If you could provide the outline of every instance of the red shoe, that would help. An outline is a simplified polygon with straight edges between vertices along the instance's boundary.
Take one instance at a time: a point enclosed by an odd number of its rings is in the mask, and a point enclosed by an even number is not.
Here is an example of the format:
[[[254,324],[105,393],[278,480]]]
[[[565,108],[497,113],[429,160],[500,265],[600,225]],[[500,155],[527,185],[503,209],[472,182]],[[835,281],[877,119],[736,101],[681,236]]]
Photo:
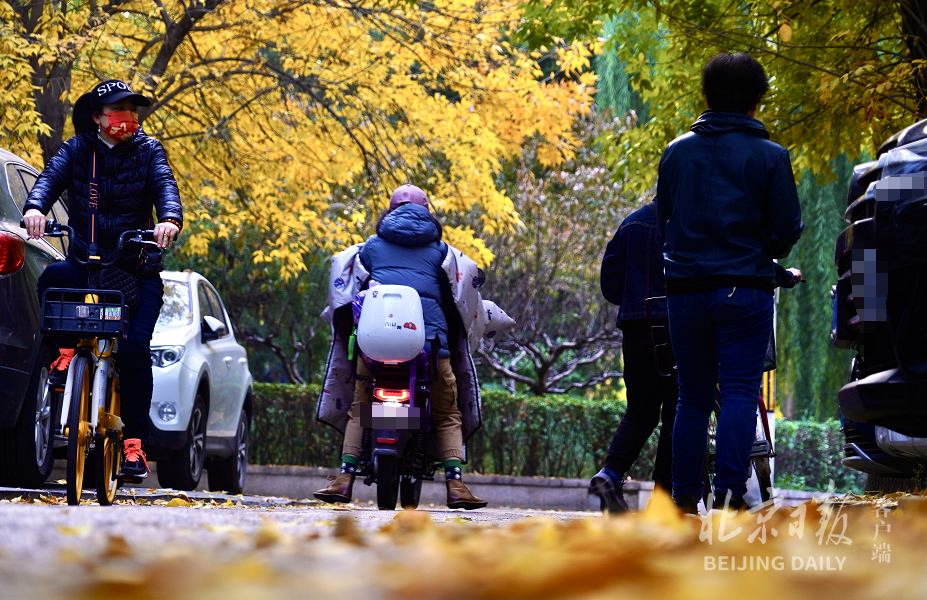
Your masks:
[[[51,364],[50,371],[67,371],[70,364],[75,355],[75,349],[64,349],[59,349],[60,356]]]
[[[124,440],[124,456],[121,471],[121,476],[129,478],[143,479],[147,477],[149,473],[149,468],[147,462],[145,453],[142,451],[140,439],[134,438]]]

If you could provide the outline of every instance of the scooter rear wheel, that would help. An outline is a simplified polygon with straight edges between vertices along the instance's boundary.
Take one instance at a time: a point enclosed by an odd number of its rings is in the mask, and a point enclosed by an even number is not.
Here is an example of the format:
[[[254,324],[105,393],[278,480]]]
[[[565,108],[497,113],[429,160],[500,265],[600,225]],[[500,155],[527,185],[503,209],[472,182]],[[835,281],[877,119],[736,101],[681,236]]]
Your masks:
[[[376,475],[377,495],[377,502],[379,510],[395,510],[399,485],[399,462],[396,456],[384,455],[376,455],[374,458],[374,467]]]
[[[416,508],[419,506],[422,484],[422,479],[413,477],[408,471],[414,471],[413,462],[415,451],[415,445],[411,440],[406,446],[403,461],[405,473],[400,474],[399,483],[400,507],[405,508]]]

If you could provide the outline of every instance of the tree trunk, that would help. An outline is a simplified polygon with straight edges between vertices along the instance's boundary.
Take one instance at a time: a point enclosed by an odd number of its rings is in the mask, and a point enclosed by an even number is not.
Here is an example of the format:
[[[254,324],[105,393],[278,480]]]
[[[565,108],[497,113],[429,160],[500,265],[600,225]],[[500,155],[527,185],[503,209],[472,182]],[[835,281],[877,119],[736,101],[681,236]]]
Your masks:
[[[42,116],[42,121],[52,129],[49,135],[40,135],[38,140],[42,149],[43,159],[46,165],[63,144],[64,128],[71,104],[70,97],[72,61],[57,61],[51,64],[39,65],[37,57],[31,57],[30,62],[34,73],[31,80],[33,86],[36,109]]]

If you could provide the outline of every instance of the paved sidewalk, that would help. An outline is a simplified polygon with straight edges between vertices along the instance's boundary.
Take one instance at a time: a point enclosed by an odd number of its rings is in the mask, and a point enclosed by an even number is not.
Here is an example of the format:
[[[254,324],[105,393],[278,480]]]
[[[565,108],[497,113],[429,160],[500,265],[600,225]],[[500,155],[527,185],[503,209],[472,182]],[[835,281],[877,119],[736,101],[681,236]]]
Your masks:
[[[199,578],[216,579],[225,588],[235,588],[235,577],[243,577],[261,589],[253,590],[246,585],[230,596],[226,590],[223,600],[308,596],[268,593],[272,586],[264,579],[264,570],[273,562],[273,569],[286,572],[292,560],[294,572],[287,582],[289,592],[300,588],[292,582],[310,565],[314,577],[325,573],[323,580],[313,580],[314,591],[337,585],[345,577],[353,591],[346,597],[369,597],[360,587],[363,577],[354,571],[363,566],[364,544],[351,543],[355,530],[372,532],[394,522],[398,511],[380,511],[369,505],[351,505],[335,508],[330,505],[301,506],[290,502],[274,506],[243,505],[213,506],[209,500],[197,502],[198,494],[189,494],[193,507],[172,507],[160,505],[75,506],[0,499],[0,598],[118,598],[122,600],[151,597],[130,593],[131,586],[165,588],[164,578],[178,577],[178,597],[201,598]],[[561,521],[590,516],[586,513],[493,509],[469,511],[423,506],[420,511],[438,525],[505,526],[531,517],[546,516]],[[354,559],[340,558],[350,551]],[[340,538],[350,544],[337,543]]]

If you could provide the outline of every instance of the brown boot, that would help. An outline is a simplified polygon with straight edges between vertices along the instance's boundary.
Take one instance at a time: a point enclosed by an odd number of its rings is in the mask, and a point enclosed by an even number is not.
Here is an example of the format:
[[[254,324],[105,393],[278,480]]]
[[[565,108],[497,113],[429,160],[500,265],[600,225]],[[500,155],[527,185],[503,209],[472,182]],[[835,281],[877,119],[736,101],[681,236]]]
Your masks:
[[[352,492],[355,475],[350,473],[343,473],[337,476],[329,476],[327,480],[331,481],[328,487],[313,493],[317,499],[330,503],[350,503],[352,500]]]
[[[448,507],[453,509],[462,508],[468,510],[478,509],[486,506],[487,502],[473,495],[461,480],[452,479],[446,481],[447,485],[447,501]]]

